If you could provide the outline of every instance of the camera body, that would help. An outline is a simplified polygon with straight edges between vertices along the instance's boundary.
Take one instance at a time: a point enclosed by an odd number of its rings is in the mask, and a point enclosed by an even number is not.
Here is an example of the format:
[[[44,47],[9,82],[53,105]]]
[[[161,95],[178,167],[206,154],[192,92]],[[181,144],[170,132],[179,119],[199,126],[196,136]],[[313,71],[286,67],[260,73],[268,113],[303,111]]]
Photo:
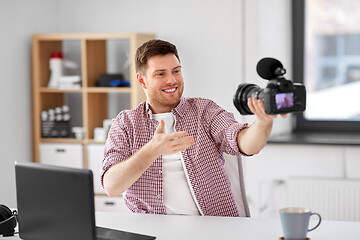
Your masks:
[[[306,107],[306,90],[304,85],[300,84],[295,84],[291,81],[284,78],[283,76],[286,71],[280,62],[275,59],[267,58],[265,63],[260,61],[258,65],[258,72],[261,77],[269,79],[267,86],[263,89],[254,84],[240,84],[235,94],[233,102],[238,111],[243,115],[249,115],[253,114],[247,104],[247,98],[256,97],[263,100],[266,114],[274,115],[295,112],[305,111]],[[269,68],[264,71],[259,70],[259,65],[264,69],[264,65]]]

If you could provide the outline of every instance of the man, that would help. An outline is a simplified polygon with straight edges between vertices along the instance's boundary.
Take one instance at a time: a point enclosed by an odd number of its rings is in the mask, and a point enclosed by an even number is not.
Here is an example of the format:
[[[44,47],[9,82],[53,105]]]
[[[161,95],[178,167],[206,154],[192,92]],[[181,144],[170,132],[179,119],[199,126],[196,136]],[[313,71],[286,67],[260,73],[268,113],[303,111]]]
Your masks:
[[[244,210],[238,208],[234,199],[229,180],[224,170],[224,162],[223,153],[234,155],[252,155],[258,153],[265,145],[269,136],[275,116],[265,114],[263,102],[255,98],[248,100],[248,105],[251,111],[257,116],[257,120],[249,127],[245,124],[239,124],[231,113],[227,112],[210,100],[199,98],[186,98],[182,97],[184,86],[180,61],[176,48],[173,44],[160,40],[152,40],[145,43],[137,50],[136,57],[137,80],[145,92],[147,100],[133,110],[123,110],[113,121],[106,144],[102,170],[102,183],[108,195],[113,196],[123,194],[125,203],[131,211],[141,213],[168,214],[180,214],[226,216],[244,216]]]

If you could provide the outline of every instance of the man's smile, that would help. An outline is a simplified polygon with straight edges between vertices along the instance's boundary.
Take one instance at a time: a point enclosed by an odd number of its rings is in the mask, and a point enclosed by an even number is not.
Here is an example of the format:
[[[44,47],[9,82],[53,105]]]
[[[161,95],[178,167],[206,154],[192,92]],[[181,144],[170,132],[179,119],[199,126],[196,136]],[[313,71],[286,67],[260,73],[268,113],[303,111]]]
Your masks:
[[[177,87],[173,87],[171,88],[167,88],[162,90],[163,92],[170,93],[174,93],[176,91]]]

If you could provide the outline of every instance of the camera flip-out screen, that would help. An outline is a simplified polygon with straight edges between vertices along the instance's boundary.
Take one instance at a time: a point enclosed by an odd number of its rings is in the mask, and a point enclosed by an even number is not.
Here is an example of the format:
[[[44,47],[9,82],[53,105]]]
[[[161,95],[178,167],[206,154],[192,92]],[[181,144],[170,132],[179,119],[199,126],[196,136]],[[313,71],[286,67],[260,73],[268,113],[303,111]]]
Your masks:
[[[294,107],[294,94],[293,92],[290,92],[286,93],[277,93],[275,96],[275,100],[277,110],[278,109],[290,108]]]

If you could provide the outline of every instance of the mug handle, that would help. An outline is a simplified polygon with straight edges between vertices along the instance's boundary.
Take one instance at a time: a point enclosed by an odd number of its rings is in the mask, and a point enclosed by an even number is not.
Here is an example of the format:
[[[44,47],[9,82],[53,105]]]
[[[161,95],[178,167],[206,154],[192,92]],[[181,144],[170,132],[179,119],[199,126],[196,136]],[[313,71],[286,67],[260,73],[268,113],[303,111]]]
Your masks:
[[[310,217],[313,215],[317,215],[319,219],[319,221],[316,226],[310,229],[308,229],[308,233],[309,232],[317,228],[320,224],[322,220],[321,216],[319,215],[321,214],[315,213],[311,213]]]

